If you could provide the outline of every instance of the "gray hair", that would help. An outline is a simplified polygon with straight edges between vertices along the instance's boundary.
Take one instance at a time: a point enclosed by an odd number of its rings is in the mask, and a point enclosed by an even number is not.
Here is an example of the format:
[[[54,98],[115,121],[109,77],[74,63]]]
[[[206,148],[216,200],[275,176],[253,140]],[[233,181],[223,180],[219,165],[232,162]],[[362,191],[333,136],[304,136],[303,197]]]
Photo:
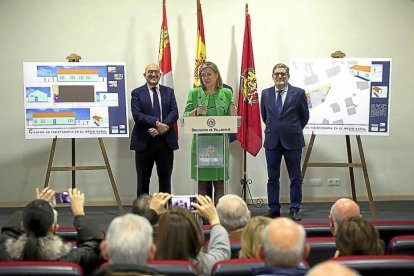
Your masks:
[[[153,230],[148,220],[140,216],[133,214],[127,214],[113,219],[109,226],[106,236],[107,248],[109,260],[110,263],[119,264],[130,264],[145,265],[148,258],[148,254],[153,243]]]
[[[271,240],[271,236],[270,229],[271,224],[268,224],[264,229],[262,235],[262,244],[264,251],[264,260],[267,265],[287,267],[296,267],[302,260],[304,255],[305,241],[306,237],[306,233],[302,225],[297,224],[297,229],[298,238],[296,243],[292,246],[288,248],[282,248],[275,242]]]
[[[250,212],[246,204],[243,199],[236,195],[229,194],[220,198],[216,207],[220,221],[221,225],[228,231],[233,231],[245,227],[250,218]]]
[[[141,215],[141,216],[147,213],[149,209],[152,198],[152,196],[147,194],[143,194],[141,195],[133,201],[132,206],[132,210],[131,210],[133,214]]]

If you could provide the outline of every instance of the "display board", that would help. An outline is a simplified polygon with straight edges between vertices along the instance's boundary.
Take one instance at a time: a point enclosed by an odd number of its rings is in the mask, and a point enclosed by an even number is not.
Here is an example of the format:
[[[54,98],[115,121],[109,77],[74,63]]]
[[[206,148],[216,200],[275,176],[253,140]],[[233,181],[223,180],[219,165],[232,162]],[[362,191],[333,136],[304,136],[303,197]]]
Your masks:
[[[128,115],[126,91],[125,64],[112,62],[84,63],[73,62],[67,63],[26,62],[23,64],[24,78],[25,135],[25,139],[54,138],[90,138],[113,137],[128,137]]]
[[[293,85],[305,89],[310,112],[310,119],[304,130],[304,134],[343,135],[377,135],[388,136],[390,128],[389,122],[390,115],[391,77],[391,58],[345,58],[331,59],[293,59],[290,63],[290,77],[289,82]]]

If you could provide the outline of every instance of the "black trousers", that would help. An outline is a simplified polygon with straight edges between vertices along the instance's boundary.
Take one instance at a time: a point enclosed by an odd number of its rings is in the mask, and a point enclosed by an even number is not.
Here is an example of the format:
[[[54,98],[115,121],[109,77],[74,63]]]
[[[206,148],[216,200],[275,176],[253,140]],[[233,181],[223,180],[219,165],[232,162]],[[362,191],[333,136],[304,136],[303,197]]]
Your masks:
[[[156,164],[159,186],[159,192],[164,192],[171,193],[171,178],[173,167],[174,152],[167,144],[162,137],[155,137],[150,142],[147,148],[143,151],[135,151],[135,161],[137,176],[137,197],[143,194],[149,194],[149,190],[150,180],[154,163]]]
[[[222,180],[219,180],[215,181],[198,181],[198,193],[202,195],[207,195],[212,199],[214,200],[214,204],[216,205],[218,204],[218,200],[224,195],[224,181]],[[214,187],[214,197],[213,194],[213,185]]]

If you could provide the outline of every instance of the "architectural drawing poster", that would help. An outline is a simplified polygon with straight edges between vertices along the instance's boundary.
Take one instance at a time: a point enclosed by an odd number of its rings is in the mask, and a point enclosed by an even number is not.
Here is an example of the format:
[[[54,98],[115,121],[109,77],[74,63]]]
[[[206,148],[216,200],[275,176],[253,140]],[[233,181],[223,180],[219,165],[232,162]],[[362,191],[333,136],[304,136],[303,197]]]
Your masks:
[[[52,138],[90,138],[113,137],[128,137],[128,113],[126,101],[126,91],[125,64],[121,63],[102,62],[96,63],[50,63],[27,62],[23,63],[24,79],[25,132],[25,139]]]
[[[295,59],[290,61],[290,77],[289,82],[293,85],[305,89],[310,112],[310,119],[304,130],[304,134],[345,135],[376,135],[389,136],[389,123],[391,87],[391,58],[377,58],[373,59],[365,58],[343,58],[331,59]]]

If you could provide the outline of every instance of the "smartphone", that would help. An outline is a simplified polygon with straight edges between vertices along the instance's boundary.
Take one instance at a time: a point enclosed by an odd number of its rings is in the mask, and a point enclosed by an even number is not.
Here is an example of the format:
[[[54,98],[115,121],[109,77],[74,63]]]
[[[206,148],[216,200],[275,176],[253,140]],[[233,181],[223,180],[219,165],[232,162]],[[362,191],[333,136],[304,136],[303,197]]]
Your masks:
[[[70,197],[68,193],[69,192],[56,192],[55,195],[55,203],[58,204],[65,204],[70,203]]]
[[[173,196],[169,201],[169,206],[176,206],[184,208],[188,210],[195,210],[195,209],[191,204],[192,202],[196,202],[196,197],[193,195],[176,195],[178,196]]]

